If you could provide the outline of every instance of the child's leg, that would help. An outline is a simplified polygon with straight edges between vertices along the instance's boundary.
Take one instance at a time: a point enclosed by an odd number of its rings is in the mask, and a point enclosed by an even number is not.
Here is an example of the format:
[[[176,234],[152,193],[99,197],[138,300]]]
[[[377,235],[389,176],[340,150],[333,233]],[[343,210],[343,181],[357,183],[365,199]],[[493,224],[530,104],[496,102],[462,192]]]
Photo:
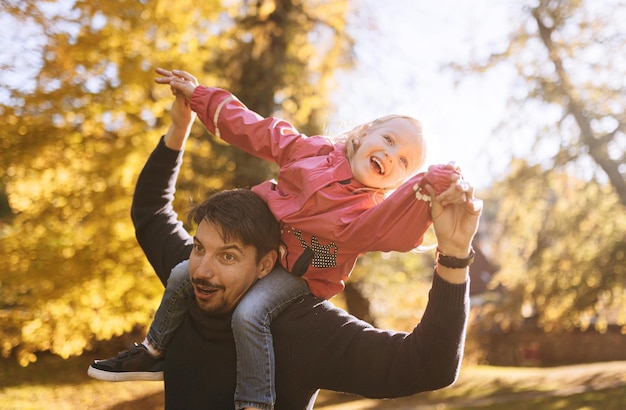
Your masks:
[[[116,356],[105,360],[95,360],[88,370],[88,375],[97,379],[108,381],[153,380],[163,380],[162,354],[169,344],[173,334],[181,321],[186,309],[186,300],[193,292],[190,284],[188,268],[188,260],[174,267],[171,273],[160,305],[156,313],[145,341],[141,344],[136,343],[126,350],[121,352]]]
[[[270,327],[271,321],[291,303],[296,299],[310,292],[306,283],[303,279],[287,272],[278,265],[272,272],[257,282],[246,294],[233,313],[232,322],[233,332],[236,344],[237,360],[237,385],[235,395],[235,409],[250,407],[265,409],[271,409],[276,400],[274,378],[275,372],[273,343]]]
[[[166,288],[159,307],[156,312],[146,338],[147,342],[150,344],[150,348],[160,352],[164,352],[168,346],[187,309],[187,299],[192,295],[193,289],[190,282],[189,267],[188,260],[179,264],[173,268],[168,279]]]

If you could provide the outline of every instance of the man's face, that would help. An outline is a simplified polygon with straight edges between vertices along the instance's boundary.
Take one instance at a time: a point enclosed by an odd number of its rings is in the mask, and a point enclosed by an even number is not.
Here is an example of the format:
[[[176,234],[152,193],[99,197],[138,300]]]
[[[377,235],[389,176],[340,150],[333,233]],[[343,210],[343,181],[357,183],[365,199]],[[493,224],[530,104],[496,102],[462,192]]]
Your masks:
[[[265,255],[257,264],[256,259],[256,248],[251,245],[244,245],[238,240],[233,239],[225,242],[219,229],[211,223],[203,220],[198,226],[194,240],[194,246],[189,259],[190,276],[198,304],[202,310],[208,313],[217,314],[225,313],[233,310],[250,287],[260,278],[266,275],[272,269],[275,256]]]

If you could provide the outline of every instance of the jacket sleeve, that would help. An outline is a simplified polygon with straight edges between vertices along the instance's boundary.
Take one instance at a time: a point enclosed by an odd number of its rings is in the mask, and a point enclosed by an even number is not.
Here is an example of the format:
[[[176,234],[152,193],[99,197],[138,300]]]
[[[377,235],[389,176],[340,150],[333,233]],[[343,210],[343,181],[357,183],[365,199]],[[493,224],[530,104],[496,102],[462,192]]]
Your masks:
[[[312,156],[332,151],[332,145],[327,139],[319,136],[309,137],[299,133],[291,124],[284,120],[273,117],[265,118],[248,108],[232,94],[225,90],[217,88],[197,86],[191,100],[191,108],[198,116],[209,132],[236,147],[256,157],[277,163],[280,167],[304,156]]]
[[[184,228],[172,206],[175,190],[175,186],[182,161],[182,151],[175,151],[168,148],[161,139],[157,146],[151,154],[139,176],[136,185],[131,208],[131,216],[135,229],[137,239],[147,258],[155,270],[161,282],[165,285],[172,268],[189,257],[193,244],[191,236]]]
[[[294,328],[295,340],[290,360],[299,360],[295,372],[292,376],[294,385],[314,387],[355,394],[370,398],[395,398],[446,387],[454,383],[458,377],[463,353],[469,307],[468,284],[455,285],[446,282],[435,273],[427,307],[421,321],[411,333],[396,332],[377,329],[333,307],[328,307],[329,302],[319,303],[312,311],[304,325]],[[275,334],[274,342],[280,342],[279,337]],[[304,345],[309,351],[299,351]]]
[[[358,242],[362,253],[373,251],[394,251],[405,252],[413,249],[421,244],[425,233],[432,223],[430,211],[431,205],[431,199],[423,185],[428,184],[433,186],[438,195],[449,187],[451,175],[456,172],[447,168],[443,165],[434,165],[426,172],[417,174],[403,184],[380,203],[356,216],[351,221],[349,213],[345,218],[343,228],[335,234],[341,238],[359,238]]]

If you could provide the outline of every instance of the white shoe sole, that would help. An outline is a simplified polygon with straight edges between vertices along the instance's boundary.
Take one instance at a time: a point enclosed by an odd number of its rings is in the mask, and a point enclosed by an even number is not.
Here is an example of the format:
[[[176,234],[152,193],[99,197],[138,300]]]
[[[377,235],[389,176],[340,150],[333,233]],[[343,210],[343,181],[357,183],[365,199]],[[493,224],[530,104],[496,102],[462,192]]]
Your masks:
[[[88,376],[100,380],[113,382],[130,381],[163,381],[163,371],[155,372],[112,372],[100,370],[90,366],[88,369]]]

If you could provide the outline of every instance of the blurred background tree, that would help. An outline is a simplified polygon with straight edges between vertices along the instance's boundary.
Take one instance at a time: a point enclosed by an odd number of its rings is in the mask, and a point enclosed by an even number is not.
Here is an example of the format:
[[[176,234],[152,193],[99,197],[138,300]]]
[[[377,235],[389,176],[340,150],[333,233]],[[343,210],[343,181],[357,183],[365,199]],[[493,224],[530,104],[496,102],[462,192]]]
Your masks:
[[[488,226],[489,235],[500,239],[495,247],[500,269],[496,280],[506,289],[506,296],[500,304],[485,306],[479,326],[484,329],[495,325],[505,330],[516,329],[526,318],[535,317],[544,331],[565,331],[594,329],[604,333],[609,323],[626,325],[626,210],[609,184],[582,180],[565,172],[553,170],[549,173],[538,165],[531,166],[524,160],[514,160],[511,174],[494,185],[487,195],[488,204],[495,205],[495,219]]]
[[[347,2],[268,0],[239,2],[150,1],[66,2],[1,0],[2,10],[23,24],[40,41],[27,47],[35,73],[32,87],[10,83],[11,65],[3,67],[4,76],[0,89],[9,101],[0,106],[1,149],[0,172],[2,207],[0,233],[0,291],[0,351],[5,358],[13,354],[23,366],[35,360],[37,351],[49,351],[64,357],[79,354],[98,340],[104,340],[148,324],[163,291],[137,246],[129,216],[130,202],[137,174],[168,123],[167,112],[172,100],[169,89],[153,84],[155,66],[184,69],[196,75],[201,83],[231,89],[251,108],[263,114],[278,113],[309,133],[320,132],[319,116],[329,108],[326,94],[334,68],[350,64],[351,39],[343,32]],[[184,214],[193,198],[203,199],[205,190],[250,185],[268,177],[272,168],[246,158],[207,136],[198,124],[189,145],[189,159],[183,169],[176,208]]]
[[[504,305],[485,307],[481,321],[484,328],[497,324],[506,330],[519,325],[524,318],[534,316],[546,331],[594,328],[605,332],[608,321],[626,327],[626,292],[624,286],[626,278],[626,97],[624,83],[626,64],[626,35],[619,17],[624,15],[624,5],[618,10],[589,1],[541,0],[526,8],[518,28],[512,32],[506,49],[464,65],[455,65],[461,74],[481,73],[507,67],[517,74],[513,85],[510,112],[492,142],[499,151],[511,146],[510,137],[524,130],[534,139],[533,156],[537,161],[513,160],[510,174],[500,179],[486,194],[488,201],[483,223],[493,245],[492,255],[501,268],[494,286],[499,283],[507,288]],[[529,130],[529,125],[539,122],[540,126]]]

